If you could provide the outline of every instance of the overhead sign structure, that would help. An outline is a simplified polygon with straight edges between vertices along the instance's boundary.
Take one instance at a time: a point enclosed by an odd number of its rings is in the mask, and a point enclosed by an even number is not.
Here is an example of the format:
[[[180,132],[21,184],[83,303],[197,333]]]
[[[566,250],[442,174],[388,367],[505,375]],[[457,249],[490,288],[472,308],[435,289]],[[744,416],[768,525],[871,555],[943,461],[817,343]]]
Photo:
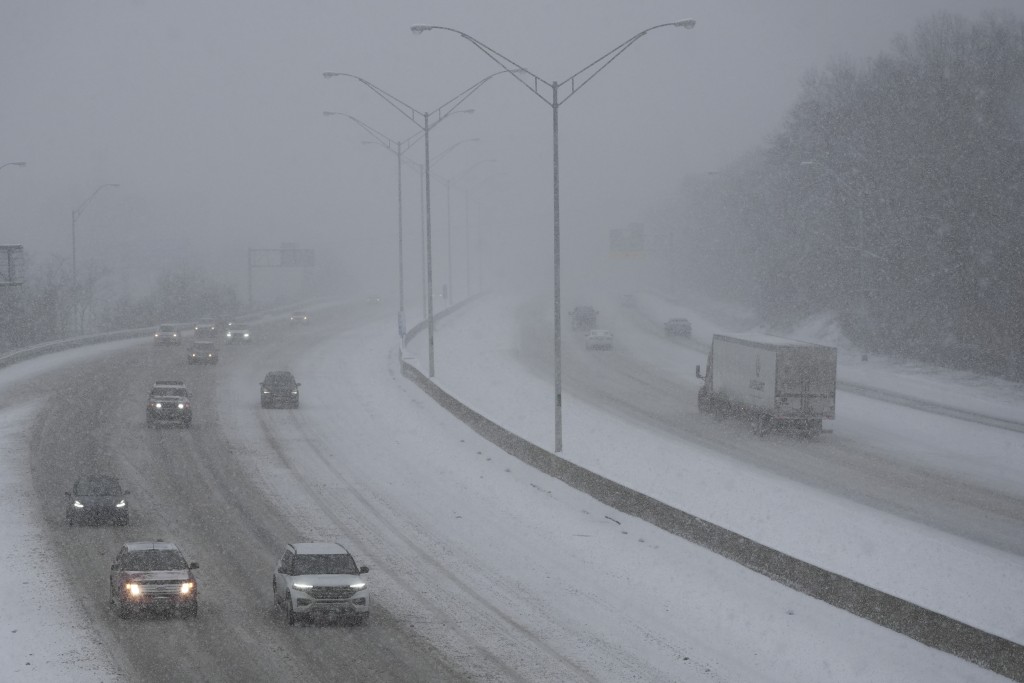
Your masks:
[[[248,298],[250,307],[252,307],[252,274],[254,268],[312,268],[315,264],[314,249],[299,249],[295,243],[284,243],[280,249],[248,249]]]
[[[24,283],[24,257],[22,245],[0,245],[0,286],[7,286],[20,285]]]

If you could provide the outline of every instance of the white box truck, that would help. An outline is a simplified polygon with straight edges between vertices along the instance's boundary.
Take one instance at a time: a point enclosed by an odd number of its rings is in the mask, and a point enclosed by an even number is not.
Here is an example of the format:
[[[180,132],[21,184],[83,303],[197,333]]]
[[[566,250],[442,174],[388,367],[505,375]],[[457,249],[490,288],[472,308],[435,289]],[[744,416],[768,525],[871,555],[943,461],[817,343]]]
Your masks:
[[[835,419],[837,348],[761,334],[739,335],[725,335],[715,334],[713,338],[704,376],[697,365],[697,377],[705,381],[698,394],[698,408],[701,412],[724,416],[732,415],[751,418],[757,435],[763,435],[775,429],[791,429],[810,435],[822,433],[822,419]]]

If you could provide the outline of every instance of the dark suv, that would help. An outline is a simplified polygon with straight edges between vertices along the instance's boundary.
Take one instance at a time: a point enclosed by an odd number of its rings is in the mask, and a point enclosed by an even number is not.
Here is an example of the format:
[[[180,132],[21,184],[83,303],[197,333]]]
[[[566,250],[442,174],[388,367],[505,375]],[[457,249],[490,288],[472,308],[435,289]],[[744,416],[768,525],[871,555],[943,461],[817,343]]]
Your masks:
[[[270,371],[265,377],[264,381],[260,383],[261,392],[261,407],[265,408],[276,407],[282,407],[299,408],[299,393],[298,388],[300,384],[296,382],[294,377],[290,371]]]
[[[181,610],[186,616],[196,617],[198,612],[198,589],[196,579],[191,570],[198,569],[196,562],[189,563],[175,544],[158,540],[129,542],[123,545],[110,568],[110,602],[121,618],[127,618],[132,612],[145,608]]]
[[[192,410],[190,394],[182,383],[178,382],[173,385],[158,383],[154,384],[147,401],[146,416],[147,427],[153,427],[158,424],[167,423],[181,424],[185,428],[190,427],[192,420]]]

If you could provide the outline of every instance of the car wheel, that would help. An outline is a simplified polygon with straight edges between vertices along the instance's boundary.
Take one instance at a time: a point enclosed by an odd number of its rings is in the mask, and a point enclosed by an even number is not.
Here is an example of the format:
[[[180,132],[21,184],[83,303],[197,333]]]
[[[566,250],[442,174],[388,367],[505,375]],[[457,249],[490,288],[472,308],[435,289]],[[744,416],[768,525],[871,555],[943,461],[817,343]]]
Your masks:
[[[194,619],[198,617],[198,601],[196,600],[186,607],[184,614],[186,618],[190,618]]]
[[[128,606],[122,602],[115,603],[117,614],[120,619],[127,619],[130,615],[130,610]]]
[[[119,526],[128,526],[129,524],[129,516],[126,512],[126,514],[122,515],[118,521]]]
[[[355,619],[355,625],[361,627],[367,625],[369,621],[369,612],[365,612],[357,615]]]
[[[286,605],[286,617],[287,623],[290,627],[296,623],[296,617],[294,611],[292,599],[290,593],[287,593],[285,597]]]

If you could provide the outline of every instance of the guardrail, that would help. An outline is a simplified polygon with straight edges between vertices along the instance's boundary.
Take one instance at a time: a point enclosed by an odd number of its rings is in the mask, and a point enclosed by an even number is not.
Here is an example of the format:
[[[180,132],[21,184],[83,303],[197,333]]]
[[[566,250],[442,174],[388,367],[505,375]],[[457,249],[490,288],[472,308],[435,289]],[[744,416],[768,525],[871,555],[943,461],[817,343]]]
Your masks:
[[[1016,681],[1024,681],[1024,646],[788,555],[608,479],[538,446],[485,417],[442,389],[403,357],[401,361],[401,372],[436,402],[482,437],[512,456],[617,510],[647,522],[709,550],[790,588],[913,639],[930,647],[953,655]],[[424,321],[410,329],[403,339],[405,344],[426,326]],[[472,301],[468,300],[446,310],[434,319],[453,313]]]

